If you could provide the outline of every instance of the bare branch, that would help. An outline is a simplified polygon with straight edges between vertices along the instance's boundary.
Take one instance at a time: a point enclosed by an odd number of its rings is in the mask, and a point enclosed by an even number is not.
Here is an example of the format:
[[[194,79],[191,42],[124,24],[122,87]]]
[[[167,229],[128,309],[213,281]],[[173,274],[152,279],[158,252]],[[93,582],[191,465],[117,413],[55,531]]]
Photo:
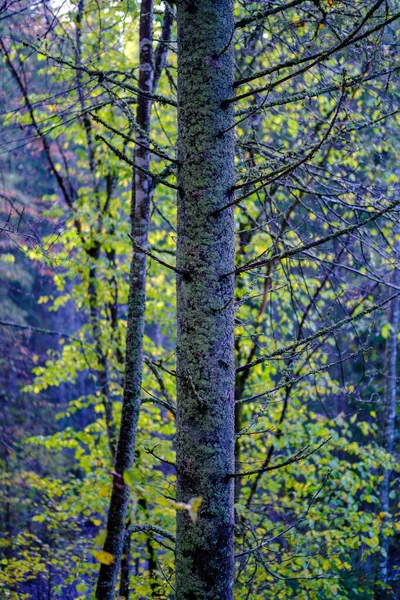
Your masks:
[[[298,462],[304,460],[310,456],[315,453],[331,439],[331,436],[314,449],[307,452],[309,446],[302,449],[295,455],[284,461],[280,463],[275,465],[269,466],[259,469],[237,473],[227,474],[226,479],[234,478],[238,478],[245,477],[257,474],[275,470]]]

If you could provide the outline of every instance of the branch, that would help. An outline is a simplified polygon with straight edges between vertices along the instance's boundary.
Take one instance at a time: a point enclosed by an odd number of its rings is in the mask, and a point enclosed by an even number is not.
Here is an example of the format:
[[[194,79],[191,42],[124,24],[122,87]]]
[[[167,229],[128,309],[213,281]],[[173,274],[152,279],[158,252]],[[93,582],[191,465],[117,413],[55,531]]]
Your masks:
[[[304,3],[307,0],[294,0],[284,5],[262,11],[258,11],[250,16],[249,17],[245,17],[236,23],[235,26],[236,29],[244,27],[254,22],[262,20],[270,16],[277,14],[286,10]]]
[[[156,365],[150,358],[144,357],[144,361],[145,363],[153,374],[160,388],[160,390],[164,397],[166,402],[157,399],[160,404],[164,405],[172,412],[175,417],[176,415],[176,409],[173,401],[169,394],[162,377],[160,374]]]
[[[228,474],[225,479],[245,477],[278,469],[306,459],[310,456],[315,453],[331,439],[332,439],[332,435],[314,449],[306,453],[305,453],[309,446],[301,450],[295,455],[283,462],[275,465],[269,466],[263,468],[250,471],[246,471],[241,473],[236,473]]]
[[[250,76],[234,82],[234,88],[241,86],[254,80],[271,74],[282,69],[297,65],[314,60],[314,63],[306,67],[307,70],[311,68],[336,52],[344,48],[351,43],[354,43],[367,36],[371,30],[365,32],[359,37],[354,37],[377,9],[382,4],[384,0],[378,0],[371,8],[359,24],[340,42],[331,48],[314,54],[308,57],[297,58],[291,59],[285,62],[263,70]],[[304,69],[303,69],[289,76],[292,77],[304,71]],[[286,78],[279,82],[282,83]]]
[[[297,71],[286,76],[264,87],[249,91],[240,95],[229,98],[225,100],[220,104],[224,109],[230,104],[246,98],[252,96],[265,92],[269,92],[276,87],[290,79],[307,71],[329,55],[327,50],[324,55],[319,59],[315,61],[310,65],[303,67]],[[355,43],[388,25],[400,17],[400,12],[394,13],[394,15],[378,25],[370,29],[366,32],[350,40],[347,40],[344,45],[338,45],[341,47],[335,47],[335,51],[344,47],[351,43]],[[368,15],[372,14],[372,8]],[[355,30],[359,31],[359,25]],[[380,4],[384,0],[379,0]]]
[[[79,343],[83,345],[88,345],[83,342],[79,339],[71,335],[56,331],[43,328],[35,327],[30,325],[26,325],[0,320],[0,326],[22,329],[20,330],[27,330],[49,335],[63,337],[70,339]]]
[[[175,190],[180,189],[175,185],[170,183],[164,179],[160,178],[159,175],[155,174],[148,170],[140,166],[133,161],[101,135],[96,133],[95,139],[104,142],[111,151],[119,158],[128,164],[133,168],[145,174],[155,181]]]
[[[241,188],[254,185],[258,183],[263,182],[260,186],[249,191],[213,213],[214,217],[227,208],[238,204],[249,196],[251,196],[267,186],[273,183],[279,178],[290,173],[313,157],[321,148],[330,136],[334,125],[337,119],[340,108],[346,91],[343,89],[334,115],[330,123],[326,132],[318,143],[311,147],[311,149],[303,157],[291,164],[282,167],[272,173],[268,173],[267,175],[262,175],[256,179],[236,185],[231,188],[231,193]],[[343,80],[344,78],[344,71],[343,73]]]
[[[163,463],[173,467],[175,470],[176,468],[176,464],[172,462],[162,458],[155,454],[154,449],[146,448],[146,452],[153,456],[155,458]],[[157,446],[156,444],[155,449]]]
[[[171,412],[175,419],[176,417],[176,409],[174,406],[170,405],[165,401],[151,394],[148,390],[144,390],[144,391],[151,396],[148,398],[142,398],[141,400],[141,404],[148,403],[158,404],[159,405]]]
[[[23,83],[21,78],[11,59],[8,51],[0,37],[0,49],[4,55],[6,63],[10,71],[12,76],[20,90],[25,102],[30,118],[33,127],[42,144],[45,155],[57,181],[59,187],[64,197],[66,204],[74,211],[73,201],[67,189],[64,178],[58,170],[52,156],[50,144],[46,136],[40,128],[35,116],[34,108],[30,100],[28,92],[26,87]],[[75,216],[75,223],[78,233],[81,233],[80,223]]]
[[[167,539],[168,539],[174,543],[176,542],[175,536],[166,530],[158,526],[147,524],[141,525],[134,525],[129,527],[126,531],[126,535],[130,535],[131,533],[138,532],[142,532],[146,533],[148,532],[155,533]]]
[[[116,129],[104,121],[99,117],[90,112],[88,113],[93,119],[93,120],[101,124],[109,130],[115,134],[121,137],[127,141],[135,144],[150,152],[163,159],[177,164],[178,161],[170,156],[168,154],[148,146]]]
[[[134,237],[130,234],[127,235],[131,239],[133,247],[138,251],[144,254],[153,260],[157,262],[163,266],[173,271],[178,274],[187,279],[191,277],[189,272],[182,270],[178,269],[174,266],[160,259],[154,255],[150,252],[138,245]]]
[[[282,106],[291,103],[300,101],[304,99],[310,100],[315,97],[324,94],[350,87],[370,81],[384,75],[390,75],[400,69],[400,65],[396,65],[390,69],[387,69],[373,73],[367,76],[361,75],[353,76],[344,82],[322,86],[318,88],[290,94],[286,93],[280,94],[279,98],[266,103],[265,99],[257,106],[252,105],[251,107],[236,112],[235,116],[252,115],[261,109],[266,110],[278,106]],[[224,131],[220,133],[226,133]]]
[[[265,397],[272,396],[278,391],[284,388],[290,387],[311,376],[323,372],[325,372],[334,367],[342,364],[357,357],[367,349],[363,347],[358,350],[339,360],[330,362],[305,373],[300,374],[298,370],[296,375],[271,389],[266,390],[250,397],[246,397],[235,401],[235,404],[249,403]],[[234,436],[238,438],[247,434],[247,425],[245,429],[238,433]],[[255,432],[249,435],[253,435],[260,432]]]
[[[375,221],[382,216],[400,205],[400,200],[392,202],[385,208],[378,211],[373,215],[371,217],[360,222],[338,230],[335,232],[325,237],[291,249],[282,252],[270,258],[237,268],[229,273],[222,275],[222,277],[226,277],[234,274],[234,275],[254,269],[254,268],[263,267],[286,258],[289,258],[298,254],[326,243],[343,235],[348,234],[366,225]]]
[[[130,85],[108,76],[106,73],[98,70],[93,70],[83,66],[75,64],[60,57],[50,55],[35,45],[19,39],[15,40],[24,46],[32,49],[49,59],[59,64],[67,66],[73,69],[82,71],[90,76],[98,79],[100,83],[104,81],[108,82],[132,92],[138,95],[148,98],[152,101],[176,107],[178,103],[168,98],[147,92],[135,86]],[[126,76],[126,73],[120,73]]]
[[[284,530],[255,547],[237,554],[236,553],[235,558],[237,558],[257,551],[263,547],[267,545],[276,539],[280,538],[283,535],[294,528],[307,517],[308,514],[317,497],[320,493],[326,484],[328,478],[329,478],[331,471],[329,471],[321,487],[317,491],[312,498],[304,514],[298,519]]]
[[[275,357],[281,356],[286,353],[295,350],[300,347],[308,344],[321,336],[328,335],[337,329],[350,322],[358,320],[365,316],[382,308],[396,298],[400,296],[400,291],[378,304],[376,304],[362,311],[358,314],[354,316],[350,315],[328,327],[321,329],[313,334],[301,340],[287,346],[278,349],[269,355],[265,355],[251,362],[241,366],[236,369],[236,372],[244,371]]]

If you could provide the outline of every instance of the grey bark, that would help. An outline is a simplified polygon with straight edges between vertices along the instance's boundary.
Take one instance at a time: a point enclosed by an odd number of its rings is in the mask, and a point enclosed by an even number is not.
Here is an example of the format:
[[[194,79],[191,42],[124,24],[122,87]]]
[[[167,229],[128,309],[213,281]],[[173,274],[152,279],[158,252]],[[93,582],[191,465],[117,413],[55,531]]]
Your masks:
[[[165,1],[165,9],[161,34],[161,39],[159,42],[154,58],[153,93],[157,89],[161,74],[166,65],[169,42],[170,44],[172,30],[174,19],[174,15],[172,7]]]
[[[233,213],[231,208],[214,215],[215,211],[229,203],[234,179],[234,143],[232,130],[222,133],[233,125],[232,110],[221,108],[221,104],[233,88],[233,46],[230,42],[234,26],[232,0],[197,0],[192,2],[181,0],[177,3],[178,44],[178,224],[177,265],[180,272],[177,277],[177,402],[177,501],[188,503],[194,496],[203,498],[195,524],[186,511],[177,511],[176,575],[176,600],[233,599],[234,556],[233,551],[234,519],[234,499],[233,480],[226,476],[234,470],[234,305],[233,301],[234,283],[232,276],[224,277],[230,271],[234,261],[234,236]]]
[[[136,250],[134,245],[132,257],[128,306],[128,322],[127,326],[124,389],[121,423],[114,470],[113,485],[107,524],[107,535],[103,549],[114,557],[114,562],[110,565],[101,564],[95,597],[99,600],[112,600],[114,596],[126,534],[126,524],[130,495],[129,486],[124,483],[123,473],[133,465],[140,405],[140,397],[142,377],[144,322],[146,295],[147,255]],[[132,237],[139,247],[147,249],[152,189],[152,180],[146,173],[150,167],[150,155],[146,138],[150,125],[151,99],[141,94],[138,99],[136,141],[135,163],[144,169],[135,171],[134,191],[131,214]],[[140,59],[139,88],[145,92],[152,92],[153,82],[153,57],[151,40],[153,36],[153,0],[145,0],[141,3],[140,26],[139,36],[140,42]]]

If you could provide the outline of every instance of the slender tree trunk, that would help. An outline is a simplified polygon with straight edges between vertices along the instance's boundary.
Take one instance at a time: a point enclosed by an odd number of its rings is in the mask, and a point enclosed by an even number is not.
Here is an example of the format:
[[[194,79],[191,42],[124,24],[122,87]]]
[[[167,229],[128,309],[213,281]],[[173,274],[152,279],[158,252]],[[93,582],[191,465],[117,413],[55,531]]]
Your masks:
[[[236,473],[240,472],[241,466],[241,442],[240,438],[236,437],[243,428],[243,403],[239,402],[241,398],[240,392],[236,386],[235,393],[235,401],[238,401],[235,405],[235,441],[234,454],[235,458],[234,465],[234,472]],[[234,481],[234,492],[235,504],[240,501],[241,484],[240,477],[236,477]]]
[[[148,569],[147,568],[149,577],[153,580],[150,585],[151,590],[151,598],[157,597],[157,591],[159,587],[158,583],[154,581],[157,576],[157,552],[154,545],[154,540],[148,535],[146,542],[147,555]],[[138,505],[144,513],[146,520],[150,517],[149,511],[148,502],[146,498],[143,497],[138,500]]]
[[[387,341],[386,353],[387,359],[386,386],[383,433],[383,441],[382,445],[386,451],[390,454],[394,452],[395,432],[396,404],[397,376],[398,340],[400,316],[400,303],[398,297],[392,302],[390,319],[391,331]],[[378,600],[390,597],[379,583],[387,584],[388,580],[388,562],[389,540],[385,535],[380,542],[385,552],[384,556],[380,555],[379,559],[375,597]],[[389,501],[390,481],[391,469],[385,468],[383,472],[383,480],[381,485],[380,508],[382,512],[389,513],[390,508]],[[400,288],[400,270],[395,268],[393,279],[393,285]],[[399,244],[397,242],[397,251],[400,250]]]
[[[111,565],[101,564],[95,597],[100,600],[113,600],[126,534],[126,523],[130,494],[130,487],[124,483],[123,476],[124,471],[132,467],[133,462],[139,413],[142,376],[143,346],[147,259],[145,254],[134,249],[132,257],[128,306],[128,316],[123,403],[120,432],[117,448],[112,492],[107,525],[107,536],[103,549],[114,557]],[[132,237],[141,248],[147,248],[152,188],[152,180],[144,172],[136,171],[131,215]],[[152,30],[153,14],[153,0],[144,0],[141,4],[140,27],[140,62],[139,85],[143,91],[151,92],[153,84]],[[137,122],[139,126],[136,133],[137,142],[135,160],[138,165],[146,170],[150,168],[150,153],[146,149],[148,142],[146,138],[150,125],[151,101],[143,96],[139,96],[137,111]]]
[[[155,92],[158,86],[161,75],[166,65],[169,44],[171,39],[172,30],[174,19],[174,13],[172,8],[166,0],[164,3],[165,7],[161,35],[161,39],[158,44],[154,59],[153,91]]]
[[[179,170],[177,267],[181,274],[177,278],[177,311],[178,331],[177,354],[177,500],[188,504],[193,497],[201,497],[202,501],[195,524],[186,511],[177,511],[176,575],[176,600],[233,599],[234,555],[234,497],[233,480],[225,476],[234,470],[234,283],[233,276],[223,276],[232,270],[234,259],[234,230],[232,209],[214,213],[230,202],[234,176],[234,144],[232,128],[233,116],[231,109],[222,108],[221,103],[232,93],[233,73],[233,9],[231,0],[179,0],[177,13],[178,31],[178,152]]]
[[[127,600],[129,600],[130,594],[130,572],[131,550],[131,535],[129,532],[125,537],[122,559],[121,560],[121,575],[120,580],[119,595]],[[127,524],[129,524],[129,519]]]

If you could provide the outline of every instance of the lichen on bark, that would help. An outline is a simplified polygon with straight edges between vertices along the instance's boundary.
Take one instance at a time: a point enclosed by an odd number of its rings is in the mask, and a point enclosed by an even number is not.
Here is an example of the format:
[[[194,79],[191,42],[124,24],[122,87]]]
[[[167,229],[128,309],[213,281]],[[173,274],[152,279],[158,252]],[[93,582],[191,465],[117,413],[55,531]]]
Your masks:
[[[176,600],[233,599],[233,578],[234,568],[233,545],[234,523],[232,479],[225,478],[234,468],[234,361],[233,339],[234,317],[233,299],[234,285],[233,278],[223,276],[232,270],[234,259],[234,230],[232,209],[214,214],[230,201],[230,191],[234,182],[234,143],[232,130],[233,116],[231,108],[221,108],[222,102],[232,93],[233,77],[233,48],[230,42],[234,25],[232,1],[199,0],[191,3],[181,0],[177,6],[178,42],[178,224],[177,267],[183,273],[189,272],[190,277],[177,276],[177,321],[178,331],[177,354],[177,500],[186,503],[193,497],[203,497],[195,525],[184,511],[177,513],[176,580]]]

